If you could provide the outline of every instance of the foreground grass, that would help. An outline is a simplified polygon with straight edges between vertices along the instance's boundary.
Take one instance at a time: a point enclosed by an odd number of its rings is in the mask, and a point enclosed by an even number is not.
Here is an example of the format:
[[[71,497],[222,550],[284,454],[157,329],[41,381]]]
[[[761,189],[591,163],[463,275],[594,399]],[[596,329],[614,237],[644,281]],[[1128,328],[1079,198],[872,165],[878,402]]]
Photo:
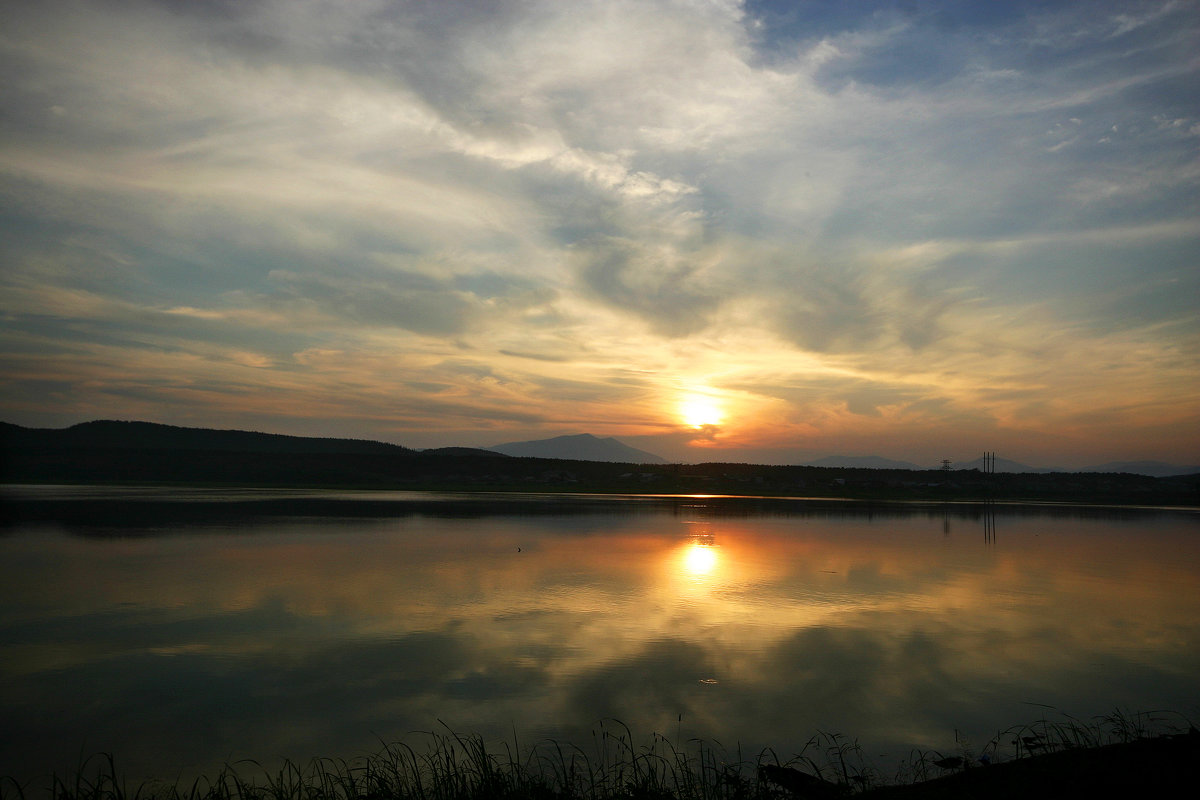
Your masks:
[[[769,748],[751,759],[697,739],[678,745],[657,734],[638,746],[628,728],[619,722],[600,725],[590,754],[577,746],[545,741],[522,754],[515,743],[489,751],[480,737],[445,733],[427,733],[418,748],[406,743],[384,744],[378,752],[354,759],[315,759],[304,764],[287,761],[274,770],[250,761],[226,766],[217,775],[184,784],[146,783],[129,786],[111,755],[95,756],[68,778],[55,776],[47,787],[25,787],[8,778],[0,779],[0,800],[19,800],[47,796],[55,800],[497,800],[524,798],[532,800],[778,800],[782,798],[885,797],[890,798],[1163,796],[1195,787],[1193,764],[1200,763],[1200,732],[1175,714],[1114,714],[1085,723],[1071,718],[1038,722],[1001,731],[978,750],[958,737],[952,752],[915,750],[886,776],[866,760],[858,743],[838,734],[818,733],[799,753],[783,761]]]

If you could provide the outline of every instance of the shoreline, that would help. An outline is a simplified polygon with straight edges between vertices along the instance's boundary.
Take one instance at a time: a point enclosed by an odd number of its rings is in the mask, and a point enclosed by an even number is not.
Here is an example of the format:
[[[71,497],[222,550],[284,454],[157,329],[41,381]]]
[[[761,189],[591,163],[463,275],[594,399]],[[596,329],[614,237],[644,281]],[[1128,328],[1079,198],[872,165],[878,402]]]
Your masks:
[[[29,523],[57,522],[70,525],[122,527],[159,524],[221,522],[292,516],[397,518],[418,515],[462,517],[563,514],[579,515],[616,509],[632,512],[654,508],[717,517],[749,513],[797,516],[935,514],[991,524],[994,518],[1037,516],[1107,517],[1164,514],[1192,516],[1200,513],[1200,506],[1071,502],[1040,500],[902,499],[774,495],[672,494],[527,490],[523,491],[404,489],[206,485],[139,482],[135,484],[0,484],[0,528]]]

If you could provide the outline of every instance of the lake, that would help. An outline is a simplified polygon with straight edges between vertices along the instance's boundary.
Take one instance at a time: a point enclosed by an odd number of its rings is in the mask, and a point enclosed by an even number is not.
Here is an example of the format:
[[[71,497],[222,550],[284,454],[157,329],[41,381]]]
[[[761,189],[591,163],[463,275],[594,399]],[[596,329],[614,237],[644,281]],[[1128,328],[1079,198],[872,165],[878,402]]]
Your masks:
[[[108,751],[133,781],[211,774],[228,761],[354,757],[376,751],[382,741],[421,741],[420,730],[479,734],[490,744],[526,747],[547,738],[588,748],[600,727],[618,719],[638,737],[703,738],[749,758],[769,746],[785,761],[818,732],[845,734],[886,772],[917,748],[951,752],[959,741],[980,749],[1001,730],[1034,720],[1162,710],[1200,721],[1200,513],[1194,510],[897,504],[693,497],[618,497],[7,487],[0,550],[0,772],[37,787],[51,770],[70,772],[89,754]]]

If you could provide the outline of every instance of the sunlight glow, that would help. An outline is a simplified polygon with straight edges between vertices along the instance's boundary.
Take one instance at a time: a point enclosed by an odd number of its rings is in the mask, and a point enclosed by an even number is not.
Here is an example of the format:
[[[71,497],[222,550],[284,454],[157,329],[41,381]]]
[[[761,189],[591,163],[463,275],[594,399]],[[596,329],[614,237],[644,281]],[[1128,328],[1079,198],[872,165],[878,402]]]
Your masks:
[[[690,427],[698,429],[708,426],[717,426],[723,422],[723,413],[721,408],[712,398],[702,395],[691,395],[684,398],[679,405],[679,413],[683,422]]]

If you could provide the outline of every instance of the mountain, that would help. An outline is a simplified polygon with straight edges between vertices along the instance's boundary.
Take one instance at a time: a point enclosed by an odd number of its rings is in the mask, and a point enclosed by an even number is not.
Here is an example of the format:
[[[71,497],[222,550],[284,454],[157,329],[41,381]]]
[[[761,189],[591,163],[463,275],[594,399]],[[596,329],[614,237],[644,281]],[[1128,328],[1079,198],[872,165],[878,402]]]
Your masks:
[[[1158,461],[1119,461],[1083,468],[1082,472],[1119,473],[1125,473],[1145,475],[1155,477],[1164,477],[1180,475],[1188,475],[1200,473],[1200,465],[1180,466]]]
[[[829,456],[806,463],[812,466],[846,468],[889,469],[920,470],[919,466],[911,462],[894,460],[876,456]]]
[[[413,454],[412,450],[396,445],[366,440],[303,437],[234,430],[220,430],[182,427],[148,422],[102,420],[82,423],[63,429],[36,429],[0,422],[0,443],[6,448],[66,448],[79,449],[203,451],[288,454],[333,454],[382,455]]]
[[[997,458],[994,465],[995,471],[999,473],[1124,473],[1158,477],[1165,477],[1196,474],[1200,472],[1200,465],[1186,466],[1175,465],[1159,461],[1118,461],[1075,469],[1067,469],[1059,467],[1035,467],[1009,460]],[[985,469],[983,457],[972,461],[955,463],[952,469],[959,470],[979,469],[981,472]]]
[[[500,444],[485,449],[511,456],[588,461],[651,464],[663,464],[668,462],[660,456],[628,446],[613,438],[598,438],[590,434],[560,436],[547,439]]]
[[[1061,468],[1053,467],[1045,468],[1032,466],[1001,458],[995,458],[992,467],[995,473],[1031,473],[1042,474],[1063,472],[1068,471]],[[982,471],[986,469],[984,459],[982,457],[966,462],[955,462],[951,465],[953,470],[970,470],[974,469]]]

